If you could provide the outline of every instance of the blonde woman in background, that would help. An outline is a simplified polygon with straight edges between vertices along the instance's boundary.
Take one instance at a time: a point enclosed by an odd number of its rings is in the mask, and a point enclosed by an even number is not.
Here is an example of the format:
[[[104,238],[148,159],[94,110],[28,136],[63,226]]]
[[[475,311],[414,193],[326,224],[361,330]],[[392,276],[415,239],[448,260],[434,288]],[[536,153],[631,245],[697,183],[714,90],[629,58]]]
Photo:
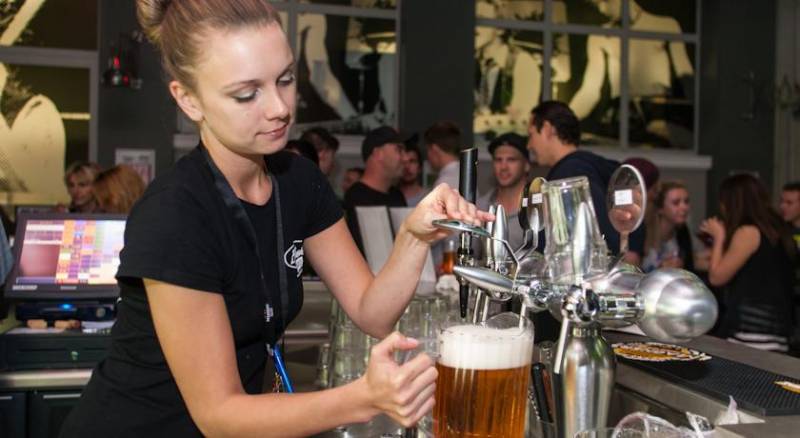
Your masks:
[[[709,251],[693,240],[693,236],[688,227],[688,219],[690,212],[690,199],[688,190],[683,183],[676,181],[666,181],[655,185],[653,199],[647,211],[646,224],[645,257],[642,262],[642,269],[646,272],[659,268],[680,268],[692,271],[704,271],[708,269]]]
[[[92,187],[94,182],[101,170],[100,166],[96,163],[90,162],[79,161],[71,164],[65,171],[64,182],[70,197],[70,203],[67,207],[67,211],[74,213],[91,213],[97,211],[97,204],[92,192]]]

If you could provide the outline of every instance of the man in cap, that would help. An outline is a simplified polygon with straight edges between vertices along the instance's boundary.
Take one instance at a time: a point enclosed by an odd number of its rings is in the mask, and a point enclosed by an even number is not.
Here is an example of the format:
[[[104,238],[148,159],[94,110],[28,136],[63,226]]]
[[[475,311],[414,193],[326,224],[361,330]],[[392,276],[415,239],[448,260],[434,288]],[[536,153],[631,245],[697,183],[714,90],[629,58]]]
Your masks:
[[[526,147],[527,139],[515,133],[507,133],[496,138],[488,144],[488,149],[493,159],[493,170],[496,186],[478,199],[477,206],[482,210],[488,211],[489,206],[499,204],[503,206],[507,216],[509,233],[508,240],[511,247],[515,249],[522,245],[524,232],[519,225],[518,217],[521,196],[530,170],[529,154]]]
[[[403,159],[404,143],[407,138],[392,127],[382,126],[371,130],[365,137],[362,143],[361,154],[365,164],[363,176],[348,189],[344,197],[344,205],[347,217],[348,226],[358,246],[363,250],[355,209],[358,206],[372,206],[405,207],[406,203],[403,193],[394,186],[398,182],[403,170]]]

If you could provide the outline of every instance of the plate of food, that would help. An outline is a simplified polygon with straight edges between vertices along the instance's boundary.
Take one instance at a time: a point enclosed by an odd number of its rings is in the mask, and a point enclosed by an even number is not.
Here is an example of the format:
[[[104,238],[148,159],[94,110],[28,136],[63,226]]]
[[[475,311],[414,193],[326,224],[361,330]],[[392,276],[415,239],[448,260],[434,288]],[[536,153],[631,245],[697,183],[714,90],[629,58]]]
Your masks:
[[[704,361],[712,359],[710,355],[684,346],[654,342],[626,342],[624,343],[616,343],[612,345],[615,354],[623,358],[633,360],[653,362],[675,362]]]

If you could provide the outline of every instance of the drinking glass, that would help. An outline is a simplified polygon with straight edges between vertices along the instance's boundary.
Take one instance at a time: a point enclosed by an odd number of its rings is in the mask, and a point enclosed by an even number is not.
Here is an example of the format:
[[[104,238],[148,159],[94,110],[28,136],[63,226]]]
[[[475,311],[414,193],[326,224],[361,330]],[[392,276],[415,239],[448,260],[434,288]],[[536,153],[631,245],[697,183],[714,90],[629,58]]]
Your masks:
[[[587,178],[582,176],[545,182],[542,188],[546,243],[544,254],[548,264],[549,276],[556,284],[580,284],[584,278],[606,271],[609,263],[607,247],[599,228]]]

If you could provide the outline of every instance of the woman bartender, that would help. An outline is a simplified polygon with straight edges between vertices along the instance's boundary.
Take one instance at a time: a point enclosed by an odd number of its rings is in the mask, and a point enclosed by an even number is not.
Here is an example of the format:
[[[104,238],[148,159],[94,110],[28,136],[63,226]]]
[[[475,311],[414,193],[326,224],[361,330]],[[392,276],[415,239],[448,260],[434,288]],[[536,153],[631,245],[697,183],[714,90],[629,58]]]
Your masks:
[[[474,222],[491,219],[444,184],[427,196],[402,225],[387,265],[374,278],[353,242],[333,192],[315,165],[283,150],[294,113],[295,92],[294,59],[276,12],[266,0],[137,0],[138,15],[145,32],[160,49],[166,71],[173,78],[168,86],[179,107],[198,124],[202,144],[151,185],[129,216],[118,276],[122,294],[109,355],[95,370],[81,400],[62,429],[62,436],[306,436],[347,423],[366,421],[384,412],[403,425],[412,425],[432,407],[436,372],[431,359],[423,354],[400,366],[392,360],[394,351],[415,348],[418,342],[390,331],[412,295],[431,241],[445,236],[430,225],[433,219],[447,217]],[[371,335],[385,339],[373,348],[366,375],[350,384],[320,392],[260,394],[268,351],[274,352],[284,329],[302,307],[301,273],[303,253],[355,324]]]

